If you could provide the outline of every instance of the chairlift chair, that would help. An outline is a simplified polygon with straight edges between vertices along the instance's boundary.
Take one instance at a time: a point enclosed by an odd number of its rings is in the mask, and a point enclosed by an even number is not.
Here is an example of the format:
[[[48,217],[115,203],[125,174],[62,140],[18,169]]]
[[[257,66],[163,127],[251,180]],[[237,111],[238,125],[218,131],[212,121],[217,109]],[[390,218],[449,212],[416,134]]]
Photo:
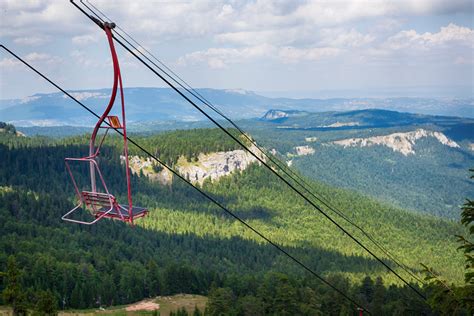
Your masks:
[[[133,224],[135,219],[146,216],[148,212],[146,208],[133,205],[132,200],[127,137],[124,100],[122,80],[117,55],[115,49],[111,30],[115,27],[115,23],[109,23],[105,22],[102,25],[107,37],[111,53],[114,70],[114,82],[110,100],[106,109],[96,124],[90,139],[89,146],[89,156],[78,158],[65,158],[66,168],[72,181],[78,201],[78,204],[71,210],[62,216],[62,220],[75,223],[89,225],[94,224],[103,218],[108,218],[115,219]],[[124,149],[125,175],[127,187],[127,204],[119,204],[115,196],[109,192],[97,159],[100,153],[100,149],[110,129],[121,130],[123,135]],[[80,190],[73,173],[70,164],[74,162],[89,164],[90,178],[90,190]],[[122,124],[118,116],[109,115],[114,103],[118,88],[120,88]],[[72,214],[83,208],[95,217],[92,221],[84,221],[71,218]],[[100,129],[106,129],[98,145],[95,144],[97,135]],[[98,189],[96,175],[98,175],[102,190]]]

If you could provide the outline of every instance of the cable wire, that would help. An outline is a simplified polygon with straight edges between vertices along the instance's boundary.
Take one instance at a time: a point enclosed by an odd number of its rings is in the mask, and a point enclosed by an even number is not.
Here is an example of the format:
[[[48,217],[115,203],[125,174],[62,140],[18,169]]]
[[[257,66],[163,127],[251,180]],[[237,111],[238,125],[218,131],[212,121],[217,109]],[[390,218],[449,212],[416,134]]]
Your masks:
[[[360,231],[380,250],[392,261],[417,281],[424,284],[424,281],[412,273],[409,268],[405,264],[401,262],[373,237],[362,228],[350,219],[340,210],[333,206],[321,195],[315,193],[311,185],[290,168],[287,168],[286,165],[273,155],[269,154],[263,149],[244,131],[234,122],[191,86],[177,74],[148,50],[139,43],[130,35],[117,25],[116,27],[120,30],[132,41],[140,48],[147,53],[163,67],[159,66],[139,49],[118,32],[115,29],[114,32],[136,51],[156,67],[174,82],[180,86],[205,105],[218,114],[238,130],[241,135],[245,138],[282,172],[291,179],[310,195],[340,217]],[[81,0],[80,1],[83,5],[102,22],[104,21],[95,11],[99,12],[104,18],[111,22],[113,21],[99,9],[87,0],[84,0],[95,10],[93,10]],[[166,68],[175,78],[165,71],[162,67]]]
[[[356,306],[364,309],[369,314],[371,314],[369,310],[357,302],[335,286],[318,274],[297,258],[295,257],[256,229],[227,208],[214,198],[200,188],[195,186],[176,171],[146,149],[134,140],[127,136],[127,140],[168,170],[174,175],[186,183],[224,211],[229,215],[249,229],[300,266],[305,270],[338,293]],[[98,119],[100,116],[50,79],[3,45],[0,45],[1,47],[29,68],[78,104]],[[122,136],[124,136],[121,131],[111,126],[109,122],[105,121],[106,125]]]

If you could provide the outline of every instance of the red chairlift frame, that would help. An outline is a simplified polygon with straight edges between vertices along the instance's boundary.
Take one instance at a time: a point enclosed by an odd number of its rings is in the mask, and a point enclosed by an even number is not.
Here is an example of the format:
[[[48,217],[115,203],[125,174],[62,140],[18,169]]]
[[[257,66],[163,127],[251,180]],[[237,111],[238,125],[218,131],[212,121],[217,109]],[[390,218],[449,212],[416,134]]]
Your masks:
[[[62,216],[62,220],[80,224],[90,225],[94,224],[103,218],[109,218],[116,219],[133,224],[134,219],[146,216],[148,212],[147,208],[133,206],[132,200],[127,136],[126,127],[125,108],[122,81],[118,59],[115,49],[111,29],[115,27],[114,23],[103,23],[103,28],[107,36],[112,58],[114,70],[114,80],[112,92],[108,105],[104,112],[96,124],[90,139],[89,148],[89,156],[78,158],[65,158],[66,168],[73,183],[74,187],[79,203],[71,210]],[[127,195],[128,205],[119,204],[114,196],[110,194],[98,164],[97,159],[106,136],[110,128],[123,130],[124,152],[126,172]],[[70,166],[70,162],[84,162],[89,163],[91,191],[80,191]],[[81,208],[88,209],[95,218],[90,222],[73,219],[69,216]],[[119,85],[120,89],[121,104],[122,116],[122,124],[117,116],[110,116],[109,114],[114,104]],[[97,148],[95,143],[98,132],[102,127],[106,130]],[[103,188],[105,192],[97,192],[96,173],[98,174]],[[109,123],[105,126],[101,125],[107,117]]]

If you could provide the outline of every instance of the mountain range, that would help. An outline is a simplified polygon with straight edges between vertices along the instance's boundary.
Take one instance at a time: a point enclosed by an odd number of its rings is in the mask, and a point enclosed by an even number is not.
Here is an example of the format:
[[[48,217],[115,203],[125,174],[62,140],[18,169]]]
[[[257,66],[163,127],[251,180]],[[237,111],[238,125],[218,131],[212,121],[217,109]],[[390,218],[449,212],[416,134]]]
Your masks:
[[[196,89],[197,92],[215,105],[224,113],[233,119],[244,119],[260,117],[270,109],[293,110],[301,110],[310,112],[343,111],[378,108],[405,112],[435,115],[444,115],[468,117],[474,118],[474,98],[463,99],[397,98],[347,98],[311,99],[269,98],[250,91],[237,90]],[[17,126],[57,126],[61,125],[82,126],[91,126],[95,120],[87,113],[62,93],[39,93],[22,99],[0,100],[0,118]],[[127,115],[130,122],[137,124],[152,121],[200,121],[206,119],[174,91],[168,88],[126,88],[124,92],[127,106]],[[110,89],[91,90],[69,91],[73,96],[100,113],[109,99]],[[193,101],[198,101],[192,96]]]

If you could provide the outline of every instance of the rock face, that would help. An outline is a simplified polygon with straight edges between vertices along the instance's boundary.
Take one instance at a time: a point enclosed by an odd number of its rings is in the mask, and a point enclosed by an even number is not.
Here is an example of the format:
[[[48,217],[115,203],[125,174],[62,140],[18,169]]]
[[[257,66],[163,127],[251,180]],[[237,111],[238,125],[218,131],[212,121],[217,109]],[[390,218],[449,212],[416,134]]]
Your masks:
[[[144,158],[137,156],[129,156],[129,165],[131,170],[133,174],[139,174],[141,170],[141,172],[152,181],[157,181],[163,184],[170,184],[172,180],[172,173],[165,168],[164,168],[159,172],[156,171],[155,168],[159,164],[148,157]],[[120,157],[122,161],[126,158],[123,156]]]
[[[415,142],[419,139],[426,137],[435,137],[441,144],[455,148],[459,148],[459,145],[455,142],[447,138],[444,134],[439,132],[429,131],[422,129],[418,129],[414,131],[403,133],[397,133],[381,136],[377,136],[366,138],[354,138],[341,140],[332,142],[335,144],[346,147],[368,147],[376,145],[380,145],[388,147],[395,151],[407,156],[410,154],[415,154],[414,148]]]
[[[177,168],[178,172],[193,183],[197,183],[202,184],[206,179],[210,179],[212,181],[219,179],[221,177],[229,175],[235,171],[243,171],[251,164],[257,162],[256,158],[246,151],[242,150],[232,150],[234,151],[223,152],[219,152],[208,154],[199,154],[197,162],[187,162],[183,159],[179,159]],[[256,153],[254,145],[250,149],[255,153]]]
[[[261,120],[268,121],[280,122],[285,119],[287,118],[294,117],[304,116],[308,114],[308,112],[296,110],[285,110],[271,109],[266,112],[261,119]]]
[[[307,145],[304,146],[298,146],[294,147],[295,151],[297,156],[311,155],[315,153],[315,149]]]
[[[283,118],[289,117],[288,113],[278,110],[269,110],[263,117],[264,120],[275,120]]]
[[[176,165],[176,169],[180,175],[191,181],[193,184],[197,183],[201,184],[207,179],[213,181],[237,171],[243,171],[253,163],[258,162],[256,158],[246,151],[242,150],[232,150],[234,151],[212,153],[208,154],[200,154],[197,161],[193,162],[188,162],[183,156],[179,159]],[[172,180],[172,174],[166,169],[157,172],[154,166],[157,164],[149,158],[144,158],[136,156],[130,156],[130,167],[133,173],[140,173],[140,171],[152,181],[157,181],[163,184],[171,184]],[[256,154],[259,150],[254,146],[249,148]],[[265,159],[260,155],[258,155],[263,160]]]
[[[334,128],[349,126],[359,126],[361,125],[357,122],[336,122],[334,123],[329,125],[321,126],[319,127]]]

